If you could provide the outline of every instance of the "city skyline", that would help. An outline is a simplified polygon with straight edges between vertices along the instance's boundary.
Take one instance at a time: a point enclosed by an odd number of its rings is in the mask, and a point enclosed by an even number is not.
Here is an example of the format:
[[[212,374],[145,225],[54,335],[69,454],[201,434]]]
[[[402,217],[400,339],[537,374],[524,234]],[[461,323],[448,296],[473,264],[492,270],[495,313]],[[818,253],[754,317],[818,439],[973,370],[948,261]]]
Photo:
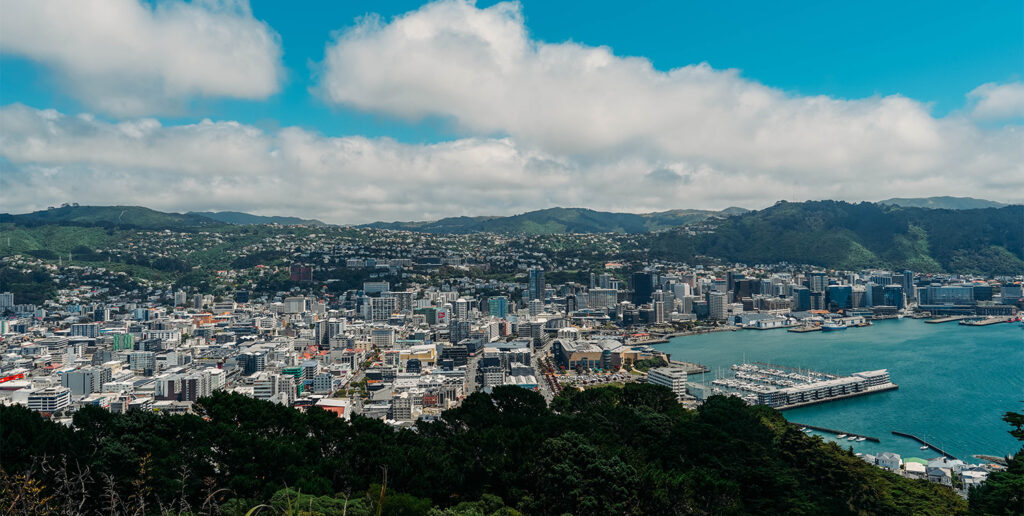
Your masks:
[[[606,4],[582,10],[536,4],[442,2],[333,6],[322,4],[296,11],[261,2],[140,4],[129,0],[82,8],[79,3],[6,3],[0,47],[4,78],[0,106],[0,201],[8,213],[26,212],[65,202],[142,205],[165,211],[229,210],[320,219],[332,223],[435,219],[461,215],[506,215],[557,206],[635,213],[685,208],[765,207],[779,200],[836,199],[855,201],[940,195],[969,196],[1019,203],[1024,186],[1024,86],[1020,81],[1020,5],[992,5],[949,21],[957,6],[939,5],[924,13],[903,5],[885,16],[871,15],[878,7],[771,10],[750,5],[731,15],[695,6],[639,7],[625,14]],[[857,22],[875,20],[868,32]]]

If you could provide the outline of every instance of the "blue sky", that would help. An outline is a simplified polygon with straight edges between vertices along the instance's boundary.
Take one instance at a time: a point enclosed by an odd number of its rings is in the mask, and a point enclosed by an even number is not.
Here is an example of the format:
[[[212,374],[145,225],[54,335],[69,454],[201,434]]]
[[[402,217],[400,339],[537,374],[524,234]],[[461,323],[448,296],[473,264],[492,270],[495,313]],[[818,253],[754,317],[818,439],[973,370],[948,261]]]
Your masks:
[[[894,166],[888,194],[850,184],[818,191],[821,195],[864,201],[911,194],[992,195],[1015,185],[1014,148],[1020,140],[1020,83],[1024,69],[1024,3],[870,2],[763,3],[648,2],[523,2],[506,10],[493,2],[455,3],[452,11],[418,2],[276,2],[259,0],[246,7],[190,5],[182,13],[238,23],[239,49],[255,31],[276,35],[277,50],[256,45],[258,73],[270,73],[266,87],[239,84],[238,75],[252,74],[255,67],[208,85],[201,73],[170,94],[179,62],[137,75],[123,46],[94,42],[103,59],[126,63],[91,73],[82,62],[92,57],[48,48],[29,33],[0,38],[0,106],[22,104],[36,114],[49,108],[67,116],[88,112],[92,126],[61,129],[99,135],[119,125],[153,117],[165,131],[183,132],[205,119],[259,129],[269,140],[262,149],[274,156],[289,128],[299,128],[324,149],[356,137],[400,146],[409,156],[400,163],[378,163],[377,173],[345,156],[328,168],[342,181],[381,176],[384,181],[350,201],[385,206],[371,210],[332,210],[327,218],[422,218],[454,214],[505,213],[557,204],[632,211],[685,207],[764,206],[782,197],[811,198],[816,190],[796,187],[800,174],[814,167],[791,140],[764,143],[768,149],[788,148],[785,155],[764,156],[752,148],[748,161],[731,160],[729,145],[750,149],[749,135],[779,132],[778,123],[783,129],[828,124],[809,134],[830,134],[834,125],[897,126],[909,147],[881,149],[869,160],[878,144],[871,140],[832,150],[820,160],[820,168],[836,170],[836,180]],[[475,69],[449,69],[451,82],[405,73],[407,67],[469,63],[488,50],[471,48],[495,34],[515,40],[515,30],[502,32],[502,19],[525,33],[532,47],[597,55],[606,46],[615,70],[568,82],[539,55],[518,56],[514,72],[507,69],[473,79],[551,88],[551,104],[529,114],[533,101],[516,97],[521,88],[490,94],[456,79]],[[434,167],[465,165],[465,156],[442,164],[435,146],[469,142],[510,145],[517,154],[500,164],[501,176],[563,176],[544,185],[545,193],[525,203],[519,193],[525,184],[509,185],[504,195],[491,197],[492,185],[467,187],[464,195],[488,198],[484,202],[440,209],[436,203],[410,202],[417,189],[391,198],[383,193],[390,178],[419,185],[418,192],[441,187],[446,169],[427,173],[409,168],[426,154]],[[654,141],[674,127],[670,115],[646,128],[630,127],[621,137],[604,132],[564,138],[576,128],[566,118],[551,118],[580,89],[594,95],[609,130],[633,123],[633,110],[660,115],[652,102],[695,103],[693,109],[679,107],[678,124],[716,126],[722,137],[691,149]],[[58,159],[0,150],[5,163],[4,184],[46,170],[74,181],[95,181],[97,177],[139,177],[167,168],[167,164],[76,154]],[[273,204],[219,196],[188,196],[185,208],[234,209],[314,215],[331,201]],[[8,23],[41,24],[36,33],[80,31],[76,44],[90,46],[103,32],[27,10],[7,15]],[[598,192],[611,178],[631,174],[638,184],[669,169],[678,180],[669,193],[639,187],[624,200]],[[950,145],[939,140],[966,138],[979,143],[941,161],[962,163],[945,183],[928,178],[940,167],[924,156],[911,163],[902,157]],[[404,17],[439,31],[422,56],[411,57],[396,20]],[[177,2],[138,5],[126,23],[165,24],[170,35],[181,28],[159,10],[175,11]],[[310,161],[296,158],[263,173],[323,179],[323,174],[301,166]],[[704,77],[670,77],[669,71],[709,64],[709,91],[693,91],[691,84],[707,85]],[[391,48],[407,50],[378,68],[368,68],[358,51],[390,52]],[[5,145],[21,145],[31,136],[12,133],[24,126],[8,108]],[[467,34],[452,18],[500,23]],[[381,17],[368,36],[352,37],[371,12]],[[37,195],[31,202],[11,202],[22,209],[65,200]],[[757,113],[741,112],[734,121],[730,105],[747,103],[753,97]],[[129,108],[111,106],[111,96],[141,98]],[[237,173],[213,179],[236,187],[247,182]],[[162,200],[141,195],[141,200],[169,209],[181,199]],[[557,170],[520,169],[537,163],[557,164]],[[630,57],[646,60],[653,70],[636,69]],[[566,109],[565,117],[589,118],[592,113]],[[596,178],[594,191],[579,188],[583,178]],[[492,110],[491,106],[508,100],[517,110]],[[338,59],[325,62],[325,48],[336,48]],[[814,148],[851,137],[837,133]],[[109,201],[98,191],[93,199],[78,200],[97,204]],[[232,46],[210,50],[232,58]],[[829,100],[829,108],[816,105],[818,96]],[[735,98],[716,92],[735,87]],[[534,127],[562,128],[551,135]],[[671,138],[685,139],[695,136],[682,131]],[[48,187],[46,195],[69,193]],[[374,83],[360,79],[380,72]],[[978,160],[991,152],[1000,160]],[[64,155],[52,140],[53,154]],[[461,38],[448,47],[446,37]]]

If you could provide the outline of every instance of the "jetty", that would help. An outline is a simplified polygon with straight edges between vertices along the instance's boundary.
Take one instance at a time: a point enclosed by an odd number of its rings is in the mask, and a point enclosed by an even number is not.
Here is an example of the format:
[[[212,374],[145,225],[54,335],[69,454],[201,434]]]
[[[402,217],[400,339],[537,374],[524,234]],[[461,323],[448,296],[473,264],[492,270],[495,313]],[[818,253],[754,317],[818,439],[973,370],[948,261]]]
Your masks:
[[[956,316],[951,316],[935,318],[925,320],[926,323],[934,324],[958,321],[966,318],[970,316],[958,315]]]
[[[709,372],[711,370],[705,366],[700,364],[681,361],[669,359],[670,365],[675,366],[681,367],[685,369],[688,375],[693,375],[705,373]]]
[[[821,326],[815,325],[805,325],[803,326],[791,327],[787,329],[788,332],[799,333],[821,331]]]
[[[878,438],[855,433],[842,431],[828,428],[794,422],[790,422],[791,424],[822,432],[838,435],[844,434],[848,437],[854,437],[858,438],[863,437],[867,441],[875,442],[877,443],[881,441]]]
[[[937,452],[941,455],[947,457],[951,459],[957,459],[956,457],[943,450],[937,446],[928,442],[921,438],[911,434],[904,433],[896,431],[892,431],[892,434],[903,437],[909,438],[913,440],[917,441],[931,449]]]

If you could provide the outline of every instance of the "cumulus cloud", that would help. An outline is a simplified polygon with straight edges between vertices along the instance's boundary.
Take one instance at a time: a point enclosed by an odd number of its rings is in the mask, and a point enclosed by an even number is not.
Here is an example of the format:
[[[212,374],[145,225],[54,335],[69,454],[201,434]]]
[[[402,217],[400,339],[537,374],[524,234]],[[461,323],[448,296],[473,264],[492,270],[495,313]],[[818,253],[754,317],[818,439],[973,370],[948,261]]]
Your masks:
[[[899,194],[934,195],[951,193],[1016,202],[1024,188],[1021,159],[1009,168],[1000,153],[984,149],[1003,149],[1021,140],[1019,134],[1002,132],[1002,140],[987,138],[962,143],[978,153],[956,167],[938,167],[930,174],[899,176],[880,170],[846,178],[832,174],[813,174],[794,180],[771,173],[718,168],[708,164],[627,154],[604,160],[584,160],[553,153],[507,138],[468,138],[428,145],[400,143],[387,138],[329,137],[294,126],[270,132],[237,122],[208,120],[186,125],[166,125],[149,118],[110,122],[88,115],[72,115],[14,104],[0,110],[0,207],[15,214],[65,202],[99,205],[136,204],[169,211],[241,210],[259,214],[312,217],[335,223],[359,223],[377,220],[420,220],[459,215],[510,214],[555,206],[582,206],[605,210],[638,212],[680,208],[720,208],[731,205],[759,208],[781,199],[797,200],[831,198],[854,200],[879,199]],[[984,179],[965,181],[960,166],[973,170],[1002,171],[984,174]]]
[[[987,83],[980,86],[968,93],[967,97],[973,104],[972,116],[980,119],[997,120],[1019,119],[1024,118],[1024,82],[1014,82],[1005,84]]]
[[[151,115],[179,111],[193,96],[263,99],[278,91],[282,76],[280,38],[268,25],[254,18],[246,0],[201,1],[186,3],[175,0],[160,1],[153,5],[137,0],[59,0],[37,1],[3,0],[0,4],[0,51],[42,62],[52,69],[69,94],[78,98],[94,109],[119,116]]]
[[[991,134],[980,131],[966,118],[936,119],[922,103],[899,95],[848,100],[819,96],[795,96],[742,77],[737,70],[717,70],[704,63],[660,72],[645,58],[615,56],[611,49],[571,43],[544,43],[530,38],[518,3],[502,3],[483,9],[463,0],[446,0],[431,4],[387,22],[370,16],[327,46],[318,92],[329,103],[409,118],[439,116],[451,118],[466,134],[506,135],[523,145],[582,162],[622,161],[625,156],[720,171],[756,185],[758,177],[770,182],[806,181],[809,174],[832,179],[836,186],[821,193],[849,197],[851,182],[900,179],[909,185],[953,171],[1001,176],[1021,173],[1021,135],[1017,132]],[[652,169],[632,172],[635,178]]]

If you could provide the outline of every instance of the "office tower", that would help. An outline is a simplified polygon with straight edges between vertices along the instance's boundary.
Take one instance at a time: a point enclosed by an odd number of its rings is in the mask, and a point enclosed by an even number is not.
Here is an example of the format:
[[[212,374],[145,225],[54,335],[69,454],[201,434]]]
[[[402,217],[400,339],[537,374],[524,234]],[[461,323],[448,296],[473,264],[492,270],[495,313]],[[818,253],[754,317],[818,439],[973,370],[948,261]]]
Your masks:
[[[710,319],[717,320],[724,320],[726,317],[727,295],[725,292],[714,291],[709,293],[708,310],[708,315]]]
[[[566,296],[565,300],[566,306],[566,313],[567,315],[577,311],[578,307],[576,295],[571,294]]]
[[[529,269],[528,286],[528,300],[543,299],[545,290],[544,270],[538,267],[533,267]]]
[[[507,316],[509,305],[508,298],[503,296],[496,296],[488,299],[488,307],[489,315],[494,317],[503,318]]]
[[[902,283],[903,291],[908,299],[908,300],[912,300],[915,296],[914,295],[916,290],[914,280],[914,275],[913,271],[907,269],[902,272]]]
[[[638,306],[643,304],[648,303],[652,300],[652,296],[654,289],[654,274],[645,272],[637,272],[632,275],[633,291],[633,303]]]
[[[827,277],[825,272],[812,272],[807,274],[807,286],[811,292],[824,292],[828,282]]]
[[[460,297],[458,300],[456,300],[454,305],[455,315],[456,318],[463,321],[468,320],[469,316],[469,301]]]

